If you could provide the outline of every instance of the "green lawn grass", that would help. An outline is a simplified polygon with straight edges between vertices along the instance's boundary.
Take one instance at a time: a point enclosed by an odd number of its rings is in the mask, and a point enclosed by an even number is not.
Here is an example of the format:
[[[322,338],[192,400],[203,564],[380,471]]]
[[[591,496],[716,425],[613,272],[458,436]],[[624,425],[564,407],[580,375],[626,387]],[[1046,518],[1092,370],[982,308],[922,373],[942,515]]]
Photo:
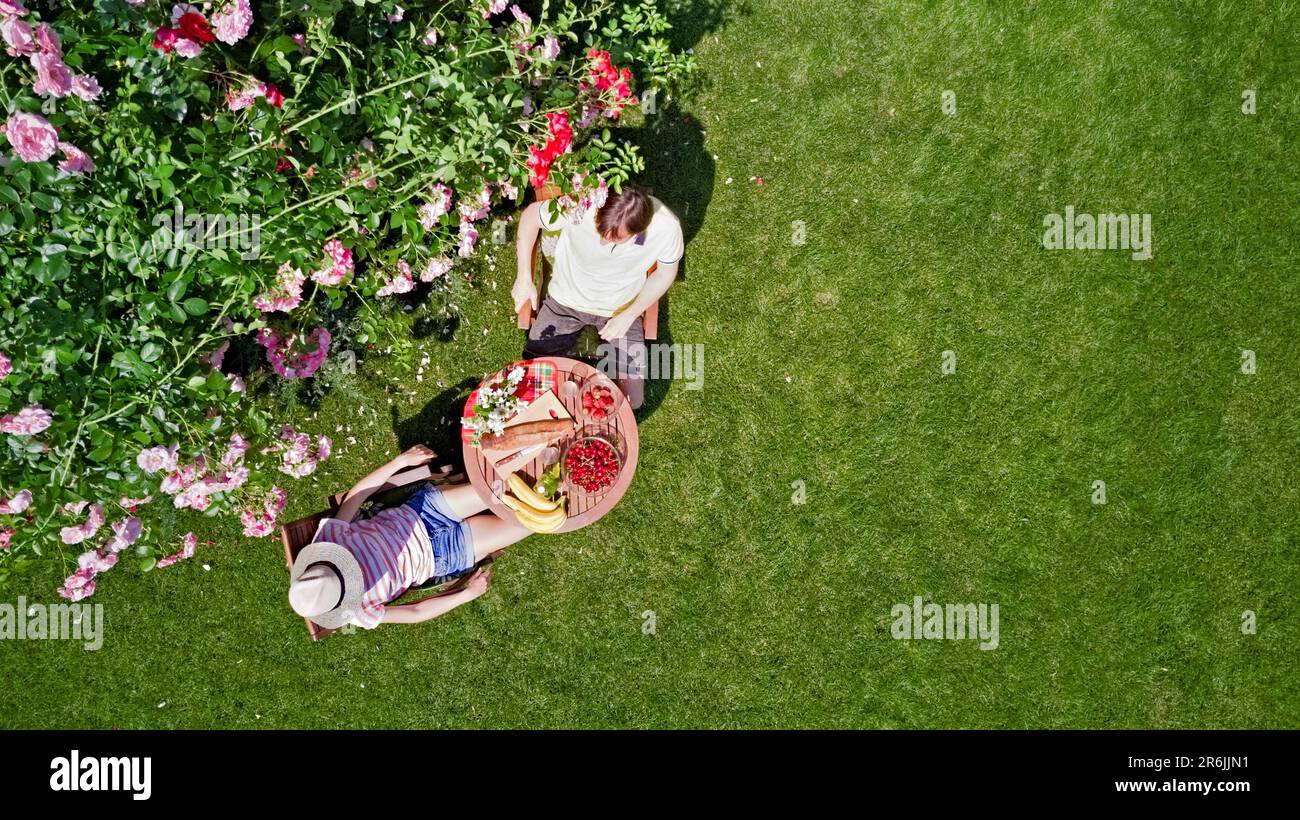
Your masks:
[[[241,540],[236,527],[203,524],[198,558],[146,575],[119,568],[99,584],[108,630],[100,652],[61,642],[3,642],[0,723],[12,727],[1293,727],[1300,723],[1297,513],[1300,509],[1300,330],[1297,238],[1300,9],[1292,2],[1086,3],[831,2],[752,0],[721,15],[707,2],[686,3],[675,36],[698,54],[703,81],[639,136],[649,161],[645,180],[682,216],[689,235],[685,276],[671,291],[666,328],[673,342],[704,345],[705,387],[660,386],[642,422],[639,475],[619,507],[587,530],[525,541],[497,563],[489,594],[431,624],[338,635],[314,645],[284,599],[286,575],[278,542]],[[454,340],[421,339],[409,354],[367,357],[354,386],[295,414],[300,428],[335,436],[338,455],[292,490],[289,514],[304,514],[396,451],[400,437],[441,435],[425,406],[452,386],[506,363],[522,347],[506,301],[514,263],[507,248],[467,300]],[[1044,251],[1041,220],[1069,205],[1086,212],[1152,213],[1155,258],[1136,262],[1124,251]],[[892,640],[890,608],[919,594],[932,601],[1000,604],[1000,647],[982,652],[972,642]],[[1258,114],[1241,113],[1242,90],[1257,90]],[[48,601],[53,587],[45,581],[17,593]],[[1257,612],[1258,634],[1242,635],[1242,611]],[[1108,504],[1091,504],[1092,481],[1105,480]],[[1241,373],[1242,349],[1256,351],[1258,372]],[[941,375],[942,351],[956,352],[957,373]],[[942,91],[956,92],[957,114],[942,112]],[[793,221],[806,223],[807,244],[792,244]],[[805,482],[807,503],[792,504],[793,482]],[[642,634],[644,611],[656,613],[656,634]],[[423,383],[406,375],[427,354]]]

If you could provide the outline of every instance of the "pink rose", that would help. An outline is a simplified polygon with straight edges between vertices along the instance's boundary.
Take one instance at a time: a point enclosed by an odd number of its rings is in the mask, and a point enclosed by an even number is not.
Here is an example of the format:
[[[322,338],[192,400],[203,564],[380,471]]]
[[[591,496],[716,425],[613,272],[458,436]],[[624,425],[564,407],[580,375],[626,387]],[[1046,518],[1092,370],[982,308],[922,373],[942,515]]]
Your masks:
[[[104,523],[103,509],[99,504],[91,505],[89,514],[86,521],[79,525],[65,527],[60,530],[60,536],[64,544],[72,545],[80,543],[95,534]]]
[[[67,578],[58,592],[60,596],[76,602],[93,595],[95,589],[95,583],[94,579],[97,573],[93,568],[86,567],[79,569]]]
[[[93,569],[97,574],[107,571],[117,564],[118,558],[116,553],[97,550],[91,550],[81,554],[78,558],[78,564],[81,569]]]
[[[0,500],[0,514],[19,514],[25,511],[30,505],[33,499],[33,495],[30,490],[23,489],[8,500]]]
[[[275,521],[252,510],[246,509],[240,513],[240,520],[244,527],[243,534],[247,537],[264,537],[273,533]]]
[[[114,522],[111,526],[114,534],[110,538],[104,547],[113,553],[117,553],[134,543],[140,536],[142,529],[141,521],[137,517],[129,516]]]
[[[12,363],[8,356],[0,352],[0,380],[3,380],[12,373]]]
[[[0,432],[18,435],[34,435],[43,431],[50,427],[52,422],[52,414],[39,404],[35,404],[25,408],[16,415],[7,415],[0,417]]]
[[[392,278],[383,284],[376,293],[377,296],[408,293],[414,288],[414,279],[412,278],[410,265],[403,260],[397,262],[398,273]]]
[[[16,0],[0,0],[0,15],[8,17],[26,15],[29,11]]]
[[[32,30],[28,23],[16,17],[6,16],[0,19],[0,35],[8,47],[8,53],[12,56],[29,55],[35,52],[37,48]]]
[[[289,380],[308,377],[314,374],[326,359],[331,341],[331,336],[326,328],[320,327],[303,337],[297,334],[281,337],[274,329],[267,327],[260,330],[255,340],[265,348],[268,361],[277,375]]]
[[[39,23],[35,29],[35,39],[40,50],[45,53],[53,56],[61,58],[61,44],[58,35],[48,23]]]
[[[190,508],[200,512],[208,509],[212,501],[208,485],[204,482],[195,481],[173,498],[174,507],[178,509]]]
[[[430,257],[425,268],[420,277],[422,282],[431,282],[435,279],[445,275],[452,267],[452,260],[445,257],[435,259]]]
[[[459,238],[458,255],[462,257],[467,257],[472,254],[478,237],[478,232],[469,221],[463,219],[460,224],[459,231]]]
[[[37,74],[37,78],[32,87],[33,92],[39,95],[60,98],[67,96],[72,91],[72,72],[57,54],[41,52],[30,56],[30,61]]]
[[[95,77],[88,75],[77,75],[72,82],[72,92],[81,99],[87,101],[92,101],[98,98],[102,92],[102,89]]]
[[[287,496],[284,490],[277,486],[272,486],[263,499],[261,506],[254,504],[243,508],[240,513],[240,520],[244,527],[244,536],[249,537],[265,537],[274,531],[278,514],[282,511],[287,501]]]
[[[307,434],[296,431],[292,426],[287,424],[282,427],[281,435],[282,443],[276,443],[263,450],[263,454],[278,452],[282,453],[281,472],[296,478],[301,478],[313,473],[319,463],[329,458],[332,450],[332,442],[328,437],[321,435],[317,437],[315,450],[313,452],[311,438]]]
[[[327,242],[323,249],[330,258],[331,266],[317,271],[312,274],[312,279],[322,285],[331,286],[341,284],[354,270],[354,264],[351,250],[344,247],[340,241],[336,239]]]
[[[191,558],[195,554],[197,545],[197,538],[193,532],[188,532],[182,539],[182,549],[176,553],[158,561],[156,565],[159,568],[165,568],[174,564],[181,560]]]
[[[66,579],[64,586],[70,589],[77,589],[81,588],[94,579],[96,573],[92,570],[81,568]]]
[[[58,142],[56,130],[41,116],[24,112],[15,112],[7,121],[5,131],[16,155],[25,162],[38,162],[47,160],[54,154]]]
[[[242,461],[245,454],[249,448],[249,443],[240,433],[236,432],[230,437],[228,449],[221,459],[222,464],[227,467],[233,467]]]
[[[252,12],[248,0],[233,0],[212,15],[211,22],[216,39],[228,44],[233,45],[247,36],[253,20]]]
[[[68,174],[91,174],[94,170],[94,164],[90,156],[70,143],[60,142],[59,147],[63,152],[65,158],[58,163],[59,169]]]
[[[83,586],[76,589],[69,588],[66,584],[58,590],[58,594],[63,597],[69,599],[73,602],[77,602],[94,594],[96,584],[93,580],[88,582]]]
[[[303,302],[303,286],[307,279],[303,272],[289,263],[284,263],[276,273],[276,285],[252,300],[253,305],[263,313],[283,312],[287,314]]]
[[[198,56],[201,52],[202,48],[201,44],[194,40],[183,37],[178,37],[174,46],[176,53],[185,58],[192,58]]]
[[[160,471],[172,472],[177,468],[177,457],[178,445],[173,445],[169,448],[158,446],[141,451],[137,457],[137,465],[148,474],[152,475]]]

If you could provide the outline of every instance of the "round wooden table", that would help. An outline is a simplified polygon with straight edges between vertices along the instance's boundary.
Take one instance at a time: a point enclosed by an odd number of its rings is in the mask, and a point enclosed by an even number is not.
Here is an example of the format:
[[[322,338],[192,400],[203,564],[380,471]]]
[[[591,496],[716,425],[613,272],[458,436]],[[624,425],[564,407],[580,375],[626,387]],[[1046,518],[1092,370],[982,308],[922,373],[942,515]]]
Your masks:
[[[630,404],[620,390],[617,412],[611,417],[600,422],[613,428],[623,439],[627,453],[618,478],[610,489],[594,500],[573,493],[569,497],[569,518],[556,532],[567,532],[579,529],[600,519],[618,503],[631,484],[638,462],[639,440],[634,413]],[[517,520],[515,514],[501,499],[506,491],[503,477],[498,475],[493,465],[478,446],[466,441],[462,446],[466,474],[479,496],[497,516],[509,521]],[[580,361],[562,357],[548,357],[531,361],[553,362],[557,373],[556,397],[576,423],[575,433],[583,427],[584,421],[580,413],[580,393],[566,400],[557,388],[572,378],[579,381],[601,376],[597,369]],[[538,455],[515,471],[532,483],[546,469],[539,450]],[[554,446],[564,444],[561,438]],[[613,389],[619,390],[615,381]]]

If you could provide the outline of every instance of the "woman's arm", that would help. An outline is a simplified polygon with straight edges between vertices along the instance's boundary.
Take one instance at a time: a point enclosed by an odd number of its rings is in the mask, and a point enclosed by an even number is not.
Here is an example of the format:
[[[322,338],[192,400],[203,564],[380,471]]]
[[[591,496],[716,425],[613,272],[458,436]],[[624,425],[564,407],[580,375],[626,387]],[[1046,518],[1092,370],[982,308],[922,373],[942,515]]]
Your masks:
[[[404,469],[426,463],[432,459],[435,453],[423,445],[415,445],[361,479],[350,489],[334,518],[349,523],[355,516],[366,499],[382,486],[396,473]]]
[[[464,588],[453,594],[425,599],[416,603],[397,606],[386,606],[384,610],[384,623],[421,623],[438,617],[461,605],[480,597],[487,589],[490,583],[490,569],[484,568],[477,571]]]

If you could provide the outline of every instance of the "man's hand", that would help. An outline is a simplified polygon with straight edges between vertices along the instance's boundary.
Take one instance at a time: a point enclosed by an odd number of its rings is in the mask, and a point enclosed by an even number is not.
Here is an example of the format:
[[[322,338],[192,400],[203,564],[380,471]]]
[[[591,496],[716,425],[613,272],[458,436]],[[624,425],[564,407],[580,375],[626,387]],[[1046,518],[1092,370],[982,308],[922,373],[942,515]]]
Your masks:
[[[600,337],[606,341],[613,342],[623,337],[627,332],[639,314],[635,314],[630,309],[609,319],[599,333]]]
[[[427,463],[435,457],[435,453],[425,445],[418,444],[413,446],[398,456],[396,460],[400,462],[402,465],[410,467],[417,466]]]
[[[512,288],[511,292],[516,314],[525,303],[530,303],[535,311],[538,307],[538,294],[537,289],[531,277],[517,276],[516,281]]]

